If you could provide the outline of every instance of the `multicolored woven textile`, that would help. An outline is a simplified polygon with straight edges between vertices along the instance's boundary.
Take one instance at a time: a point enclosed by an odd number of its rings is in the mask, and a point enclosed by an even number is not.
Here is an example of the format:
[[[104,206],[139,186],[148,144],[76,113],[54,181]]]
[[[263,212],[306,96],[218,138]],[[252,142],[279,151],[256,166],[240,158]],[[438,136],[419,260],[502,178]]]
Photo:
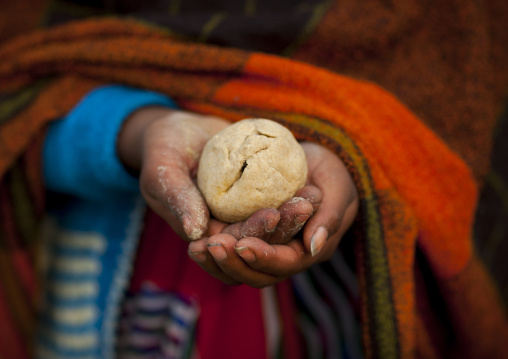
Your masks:
[[[319,142],[339,155],[351,171],[361,195],[361,211],[356,224],[355,257],[361,286],[363,341],[366,357],[395,358],[427,357],[503,358],[507,356],[508,323],[496,286],[479,259],[472,242],[472,231],[478,194],[477,183],[471,169],[444,141],[452,132],[445,130],[438,136],[396,98],[375,84],[343,76],[308,64],[261,53],[191,43],[135,20],[108,19],[79,21],[26,35],[7,43],[0,48],[0,177],[1,244],[0,253],[0,326],[0,358],[26,358],[36,309],[37,279],[37,223],[44,210],[44,194],[40,176],[40,145],[45,124],[64,115],[91,88],[104,83],[121,83],[166,93],[187,110],[218,115],[234,121],[253,116],[271,118],[287,126],[299,139]],[[475,153],[468,158],[467,151],[461,153],[470,165],[478,160]],[[486,171],[474,167],[477,179]],[[451,145],[458,152],[462,140]]]

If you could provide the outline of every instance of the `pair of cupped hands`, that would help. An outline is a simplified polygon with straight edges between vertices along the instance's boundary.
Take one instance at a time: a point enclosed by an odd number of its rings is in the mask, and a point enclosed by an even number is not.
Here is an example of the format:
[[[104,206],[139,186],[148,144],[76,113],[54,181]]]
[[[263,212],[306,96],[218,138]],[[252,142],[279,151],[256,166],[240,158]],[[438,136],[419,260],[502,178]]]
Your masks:
[[[332,256],[344,234],[353,222],[358,210],[358,194],[351,177],[344,164],[335,154],[319,144],[308,142],[301,143],[307,158],[308,166],[308,177],[306,185],[297,192],[294,197],[283,204],[277,209],[269,208],[258,211],[242,222],[229,224],[211,218],[206,204],[195,183],[200,154],[207,141],[215,134],[232,123],[221,118],[159,107],[145,107],[135,112],[125,121],[118,138],[117,149],[120,159],[129,170],[139,174],[141,191],[149,207],[167,222],[182,239],[188,241],[188,255],[207,272],[225,283],[234,285],[243,283],[258,288],[272,285],[304,270],[316,263],[327,260]]]

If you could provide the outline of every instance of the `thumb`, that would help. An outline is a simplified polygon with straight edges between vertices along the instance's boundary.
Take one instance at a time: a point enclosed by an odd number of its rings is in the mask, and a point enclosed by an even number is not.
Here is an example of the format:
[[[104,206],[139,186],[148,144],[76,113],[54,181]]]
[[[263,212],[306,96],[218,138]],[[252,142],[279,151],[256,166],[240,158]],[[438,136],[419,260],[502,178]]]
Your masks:
[[[341,238],[354,221],[358,210],[358,194],[354,183],[344,163],[334,154],[328,150],[313,144],[309,144],[305,147],[309,165],[309,182],[320,189],[323,195],[323,199],[315,214],[309,219],[304,230],[304,245],[306,249],[313,256],[317,255],[324,246],[331,236]]]
[[[335,205],[324,200],[319,210],[314,217],[310,219],[306,228],[305,228],[303,241],[305,249],[313,255],[311,256],[316,256],[324,246],[330,237],[338,235],[339,240],[350,227],[354,221],[358,210],[358,202],[356,201],[348,203],[345,207]]]
[[[175,231],[191,240],[195,240],[201,238],[207,230],[209,218],[209,212],[205,202],[201,194],[195,185],[191,178],[189,169],[183,164],[176,161],[169,161],[143,173],[142,173],[140,181],[141,190],[148,204],[155,212],[169,223]]]

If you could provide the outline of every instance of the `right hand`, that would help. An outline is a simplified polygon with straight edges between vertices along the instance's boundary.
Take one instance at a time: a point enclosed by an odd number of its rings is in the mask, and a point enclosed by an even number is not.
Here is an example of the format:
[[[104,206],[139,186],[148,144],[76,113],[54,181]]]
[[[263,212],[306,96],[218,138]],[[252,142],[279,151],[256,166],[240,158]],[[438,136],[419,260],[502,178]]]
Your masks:
[[[200,155],[205,144],[213,135],[229,125],[228,121],[217,117],[200,115],[188,112],[156,107],[146,107],[135,112],[126,121],[118,137],[117,150],[120,158],[127,168],[134,172],[139,172],[141,191],[149,207],[161,217],[186,241],[200,239],[207,230],[209,222],[209,212],[205,202],[194,182]]]

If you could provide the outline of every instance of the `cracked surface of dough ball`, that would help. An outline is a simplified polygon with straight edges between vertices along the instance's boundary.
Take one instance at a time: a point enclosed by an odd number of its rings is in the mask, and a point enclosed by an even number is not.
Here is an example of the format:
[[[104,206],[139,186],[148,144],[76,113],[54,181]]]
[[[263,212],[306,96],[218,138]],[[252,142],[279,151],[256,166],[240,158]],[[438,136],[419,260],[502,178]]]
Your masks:
[[[244,220],[257,210],[265,208],[277,208],[283,203],[294,195],[297,190],[304,186],[307,178],[307,162],[303,149],[288,129],[271,120],[263,119],[245,119],[229,126],[212,137],[205,146],[200,159],[197,177],[198,187],[203,195],[213,216],[224,222],[232,223]]]

